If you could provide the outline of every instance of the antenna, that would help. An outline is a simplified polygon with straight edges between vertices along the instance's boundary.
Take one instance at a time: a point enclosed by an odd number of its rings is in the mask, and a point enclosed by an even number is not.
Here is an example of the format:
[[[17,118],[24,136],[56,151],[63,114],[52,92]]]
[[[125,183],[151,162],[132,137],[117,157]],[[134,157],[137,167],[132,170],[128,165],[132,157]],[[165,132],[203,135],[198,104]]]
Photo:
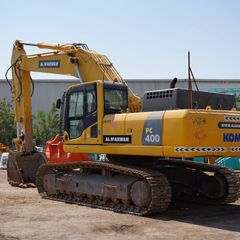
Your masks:
[[[199,90],[199,89],[196,82],[194,75],[191,68],[190,59],[190,51],[188,51],[188,105],[189,109],[192,109],[193,105],[192,92],[192,78],[193,80],[193,81],[198,92]]]
[[[192,109],[193,106],[192,101],[192,87],[191,74],[190,59],[190,51],[188,51],[188,105],[189,109]]]

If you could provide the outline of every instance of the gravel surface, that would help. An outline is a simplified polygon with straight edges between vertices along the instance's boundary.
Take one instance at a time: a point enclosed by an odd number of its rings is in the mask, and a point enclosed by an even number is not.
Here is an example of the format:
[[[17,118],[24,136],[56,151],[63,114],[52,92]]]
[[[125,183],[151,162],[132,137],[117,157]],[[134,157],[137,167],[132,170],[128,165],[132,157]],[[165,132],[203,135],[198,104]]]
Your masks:
[[[140,217],[115,213],[113,212],[46,200],[41,199],[38,194],[36,189],[22,189],[9,186],[6,179],[6,171],[0,170],[0,240],[30,240],[82,239],[86,240],[91,239],[97,240],[110,239],[139,240],[143,239],[152,240],[150,239],[185,240],[240,240],[240,200],[233,204],[222,206],[199,205],[190,203],[179,203],[174,205],[165,213],[149,217]]]

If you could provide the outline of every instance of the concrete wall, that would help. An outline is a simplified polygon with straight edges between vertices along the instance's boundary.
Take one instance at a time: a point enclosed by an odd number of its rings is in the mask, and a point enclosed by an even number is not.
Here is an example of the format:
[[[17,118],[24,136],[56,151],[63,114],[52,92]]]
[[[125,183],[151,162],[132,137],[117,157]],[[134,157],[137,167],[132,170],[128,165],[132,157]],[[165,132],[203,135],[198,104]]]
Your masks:
[[[78,80],[66,80],[53,79],[49,80],[34,80],[35,89],[33,97],[33,112],[35,112],[39,109],[43,109],[44,111],[48,110],[52,103],[56,102],[57,99],[61,97],[64,91],[70,86],[74,84],[78,83]],[[217,88],[219,92],[220,91],[228,89],[228,92],[240,93],[240,79],[198,79],[197,81],[199,89],[205,91],[210,91]],[[138,80],[132,79],[128,79],[127,82],[130,87],[137,95],[142,96],[144,91],[160,89],[169,88],[171,80],[169,79],[144,79]],[[0,80],[0,99],[6,98],[11,102],[11,94],[9,86],[5,80]],[[187,84],[188,84],[186,79],[179,79],[176,87],[183,88],[187,88]]]
[[[35,112],[39,109],[46,111],[48,110],[52,103],[55,103],[57,99],[62,97],[63,92],[70,86],[79,82],[75,80],[34,80],[34,92],[32,100],[32,104],[33,112]],[[5,80],[0,80],[0,99],[6,98],[7,100],[11,101],[12,98],[11,95],[10,87],[9,86]]]

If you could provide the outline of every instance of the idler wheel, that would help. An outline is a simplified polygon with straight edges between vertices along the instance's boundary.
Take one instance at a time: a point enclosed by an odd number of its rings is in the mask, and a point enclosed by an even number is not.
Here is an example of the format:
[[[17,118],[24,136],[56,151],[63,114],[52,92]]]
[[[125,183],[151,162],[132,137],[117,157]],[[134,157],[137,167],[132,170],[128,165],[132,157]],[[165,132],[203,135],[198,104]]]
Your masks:
[[[130,191],[130,195],[133,202],[136,206],[140,207],[144,207],[148,206],[151,200],[151,192],[150,187],[148,183],[144,181],[136,181],[132,186]]]

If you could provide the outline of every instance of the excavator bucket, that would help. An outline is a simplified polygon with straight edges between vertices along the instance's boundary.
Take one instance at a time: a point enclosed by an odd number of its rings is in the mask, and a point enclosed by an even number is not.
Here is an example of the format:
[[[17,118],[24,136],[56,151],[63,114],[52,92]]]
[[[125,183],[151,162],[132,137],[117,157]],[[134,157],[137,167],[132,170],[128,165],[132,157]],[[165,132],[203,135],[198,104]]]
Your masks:
[[[11,151],[9,155],[7,170],[8,181],[11,185],[25,188],[30,187],[35,187],[36,179],[36,174],[38,169],[42,164],[47,163],[47,160],[44,153],[39,152],[35,152],[27,155],[27,154],[16,152]]]

